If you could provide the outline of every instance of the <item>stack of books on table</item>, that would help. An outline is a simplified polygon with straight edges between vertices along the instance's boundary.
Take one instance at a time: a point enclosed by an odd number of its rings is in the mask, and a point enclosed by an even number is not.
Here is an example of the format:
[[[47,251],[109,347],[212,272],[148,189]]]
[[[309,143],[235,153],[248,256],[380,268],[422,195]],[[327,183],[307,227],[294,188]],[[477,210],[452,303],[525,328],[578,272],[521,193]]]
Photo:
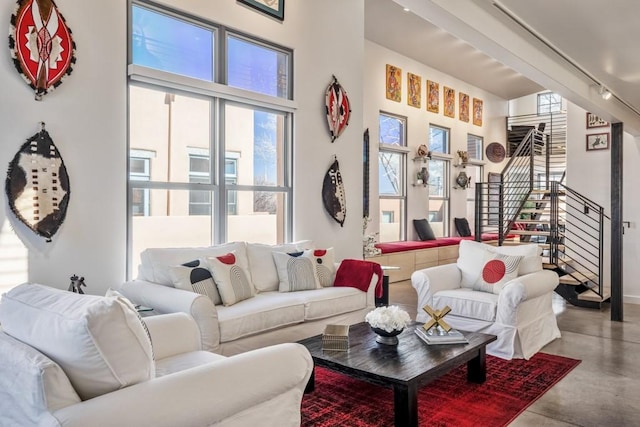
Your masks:
[[[467,344],[468,342],[467,338],[458,330],[452,329],[450,331],[443,334],[439,334],[438,332],[427,331],[422,327],[417,327],[415,332],[423,341],[430,345],[441,344]]]
[[[326,325],[325,330],[322,336],[322,350],[339,351],[348,351],[349,345],[349,325]]]

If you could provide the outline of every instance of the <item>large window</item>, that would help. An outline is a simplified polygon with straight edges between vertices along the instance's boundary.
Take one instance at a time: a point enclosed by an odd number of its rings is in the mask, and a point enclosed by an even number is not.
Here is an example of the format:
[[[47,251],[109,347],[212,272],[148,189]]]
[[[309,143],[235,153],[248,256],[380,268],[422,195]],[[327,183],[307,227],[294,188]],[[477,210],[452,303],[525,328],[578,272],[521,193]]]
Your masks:
[[[407,160],[406,137],[406,118],[381,112],[379,116],[379,131],[380,139],[378,164],[379,176],[380,239],[381,242],[405,240],[406,236],[406,166]]]
[[[474,233],[475,221],[475,184],[484,181],[483,176],[483,165],[469,164],[465,168],[471,184],[466,190],[466,216],[472,233]]]
[[[129,249],[129,273],[139,261],[139,253],[148,247],[206,246],[234,240],[245,240],[273,244],[288,241],[291,235],[291,148],[293,104],[290,100],[292,91],[292,51],[259,39],[231,31],[219,25],[145,3],[133,2],[131,16],[129,86]],[[153,156],[140,156],[140,152],[153,152]]]
[[[547,93],[538,94],[537,101],[537,111],[538,115],[560,112],[562,109],[562,97],[558,94],[549,92]]]
[[[429,147],[432,153],[432,159],[428,162],[429,170],[429,214],[428,219],[436,237],[449,236],[449,225],[450,221],[449,204],[449,190],[451,186],[450,179],[450,159],[446,155],[450,153],[450,129],[434,125],[429,125]]]

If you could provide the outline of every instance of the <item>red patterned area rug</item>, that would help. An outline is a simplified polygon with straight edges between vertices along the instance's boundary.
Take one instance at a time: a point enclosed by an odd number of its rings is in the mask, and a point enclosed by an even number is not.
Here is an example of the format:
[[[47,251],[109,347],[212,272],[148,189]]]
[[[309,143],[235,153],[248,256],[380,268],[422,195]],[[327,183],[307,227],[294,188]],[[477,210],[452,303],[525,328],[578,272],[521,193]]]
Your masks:
[[[421,426],[445,426],[466,427],[489,426],[494,427],[507,425],[516,417],[579,364],[579,360],[541,353],[528,360],[516,359],[509,361],[487,355],[487,381],[483,384],[468,383],[466,379],[466,364],[421,388],[419,392],[419,422]],[[315,391],[304,396],[302,404],[302,427],[370,427],[393,426],[393,393],[391,389],[369,384],[323,368],[317,367],[315,379]]]

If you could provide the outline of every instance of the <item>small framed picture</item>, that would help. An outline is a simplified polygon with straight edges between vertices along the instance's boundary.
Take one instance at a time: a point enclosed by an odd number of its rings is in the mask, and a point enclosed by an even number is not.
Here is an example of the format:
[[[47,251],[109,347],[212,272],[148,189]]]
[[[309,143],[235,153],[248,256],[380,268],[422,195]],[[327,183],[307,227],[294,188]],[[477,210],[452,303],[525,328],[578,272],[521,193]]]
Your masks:
[[[265,14],[273,17],[281,21],[285,20],[284,19],[284,0],[236,0],[239,2],[244,4]]]
[[[587,129],[592,128],[605,127],[610,126],[608,122],[589,112],[587,112],[586,115],[586,127]]]
[[[604,150],[609,149],[609,133],[598,133],[596,134],[590,134],[586,135],[586,150],[589,151],[600,150]]]

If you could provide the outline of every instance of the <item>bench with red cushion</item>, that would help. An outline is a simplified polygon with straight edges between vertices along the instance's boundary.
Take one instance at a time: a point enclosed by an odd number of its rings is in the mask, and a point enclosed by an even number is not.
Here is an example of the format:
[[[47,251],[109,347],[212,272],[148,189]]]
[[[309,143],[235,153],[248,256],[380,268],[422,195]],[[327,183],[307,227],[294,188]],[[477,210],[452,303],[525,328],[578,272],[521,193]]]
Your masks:
[[[379,243],[374,246],[381,250],[383,255],[384,254],[400,252],[446,246],[457,245],[462,240],[475,240],[474,236],[463,237],[456,236],[452,237],[441,237],[434,240],[418,241],[403,241]],[[498,240],[498,235],[494,233],[482,234],[482,241]],[[516,235],[508,235],[507,238],[512,238]]]

